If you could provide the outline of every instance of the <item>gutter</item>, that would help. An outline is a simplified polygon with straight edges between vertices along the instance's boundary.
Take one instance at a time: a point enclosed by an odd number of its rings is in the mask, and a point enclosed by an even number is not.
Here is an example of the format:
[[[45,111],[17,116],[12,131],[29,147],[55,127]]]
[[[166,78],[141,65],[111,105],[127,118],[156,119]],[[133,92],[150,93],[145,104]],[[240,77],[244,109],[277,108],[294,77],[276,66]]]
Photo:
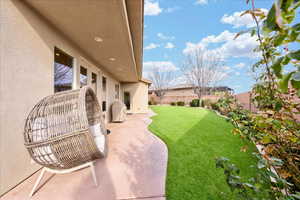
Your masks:
[[[127,11],[126,0],[121,0],[122,4],[123,11],[122,14],[123,14],[126,21],[126,24],[127,30],[129,34],[129,43],[131,51],[131,56],[132,54],[131,58],[133,61],[135,68],[134,66],[135,72],[138,75],[137,78],[139,81],[139,76],[138,74],[136,62],[134,52],[132,39],[131,30],[129,24],[128,16]]]

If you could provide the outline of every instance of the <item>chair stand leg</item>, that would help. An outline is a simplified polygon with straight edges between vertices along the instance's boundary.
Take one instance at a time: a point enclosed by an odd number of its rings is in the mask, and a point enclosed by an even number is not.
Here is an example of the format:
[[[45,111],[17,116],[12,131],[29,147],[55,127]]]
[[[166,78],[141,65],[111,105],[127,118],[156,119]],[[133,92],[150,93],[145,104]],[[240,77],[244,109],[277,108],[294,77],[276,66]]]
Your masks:
[[[34,193],[36,190],[36,189],[40,182],[45,172],[45,168],[43,168],[38,178],[35,183],[34,187],[32,189],[31,194],[30,192],[29,197],[32,197]]]
[[[95,185],[98,186],[97,177],[96,176],[95,169],[93,161],[91,164],[90,162],[91,171]]]

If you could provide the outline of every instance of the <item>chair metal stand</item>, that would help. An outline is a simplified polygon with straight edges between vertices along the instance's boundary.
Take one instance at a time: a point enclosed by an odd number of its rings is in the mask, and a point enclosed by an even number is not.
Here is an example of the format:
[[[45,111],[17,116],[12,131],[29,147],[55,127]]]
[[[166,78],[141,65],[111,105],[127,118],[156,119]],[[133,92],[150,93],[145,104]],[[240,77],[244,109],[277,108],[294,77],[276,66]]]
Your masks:
[[[98,186],[97,178],[96,176],[94,162],[89,162],[84,164],[68,169],[66,169],[56,170],[44,167],[43,167],[39,176],[34,185],[34,186],[31,191],[29,195],[29,197],[32,197],[36,191],[37,188],[43,177],[46,171],[47,172],[48,172],[56,174],[64,174],[73,172],[87,167],[90,167],[92,175],[95,185],[96,186]]]

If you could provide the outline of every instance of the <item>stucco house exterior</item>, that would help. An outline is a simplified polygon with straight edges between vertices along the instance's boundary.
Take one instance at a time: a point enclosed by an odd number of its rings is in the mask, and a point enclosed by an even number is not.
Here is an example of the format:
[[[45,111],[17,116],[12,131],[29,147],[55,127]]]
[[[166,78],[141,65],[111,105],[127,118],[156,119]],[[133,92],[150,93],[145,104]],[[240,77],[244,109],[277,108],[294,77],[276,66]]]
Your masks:
[[[78,0],[74,1],[70,0],[0,0],[0,7],[0,85],[0,155],[1,159],[0,166],[0,195],[5,193],[39,169],[40,167],[32,162],[23,143],[23,129],[26,117],[34,105],[42,98],[53,93],[66,90],[77,89],[85,85],[89,85],[94,89],[101,104],[106,122],[110,122],[110,105],[117,99],[124,101],[128,107],[128,112],[135,113],[147,112],[148,104],[148,89],[150,82],[142,79],[143,19],[143,0],[104,0],[94,1]]]
[[[180,101],[184,102],[187,106],[193,99],[197,99],[198,97],[194,90],[194,86],[187,84],[180,84],[167,89],[161,101],[162,104],[169,104],[172,102],[176,102]],[[232,89],[228,87],[223,86],[221,87],[207,88],[207,89],[203,91],[207,91],[207,92],[203,94],[203,99],[209,99],[213,101],[216,101],[226,93],[232,93],[233,91]],[[160,101],[159,97],[157,96],[155,90],[150,88],[149,93],[149,101],[153,101],[157,103],[161,102]]]

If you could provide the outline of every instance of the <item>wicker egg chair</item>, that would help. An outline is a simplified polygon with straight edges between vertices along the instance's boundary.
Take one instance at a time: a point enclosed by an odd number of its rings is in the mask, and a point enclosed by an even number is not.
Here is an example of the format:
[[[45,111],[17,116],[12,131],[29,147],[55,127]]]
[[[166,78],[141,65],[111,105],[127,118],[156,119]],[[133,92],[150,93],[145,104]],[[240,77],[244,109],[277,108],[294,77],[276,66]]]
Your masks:
[[[80,89],[61,92],[46,97],[36,104],[30,113],[26,120],[24,131],[25,146],[33,160],[44,167],[46,170],[56,173],[70,169],[78,169],[78,166],[83,166],[87,163],[91,163],[96,159],[105,157],[107,153],[107,143],[105,123],[102,118],[102,111],[96,96],[90,87],[84,87]],[[32,191],[31,197],[40,180],[38,180]],[[92,170],[94,180],[96,184],[95,175]],[[44,172],[42,171],[40,179]]]
[[[125,105],[122,101],[118,100],[117,100],[115,101],[114,101],[111,108],[112,110],[112,121],[115,122],[122,122],[126,120],[126,110],[127,110]]]

